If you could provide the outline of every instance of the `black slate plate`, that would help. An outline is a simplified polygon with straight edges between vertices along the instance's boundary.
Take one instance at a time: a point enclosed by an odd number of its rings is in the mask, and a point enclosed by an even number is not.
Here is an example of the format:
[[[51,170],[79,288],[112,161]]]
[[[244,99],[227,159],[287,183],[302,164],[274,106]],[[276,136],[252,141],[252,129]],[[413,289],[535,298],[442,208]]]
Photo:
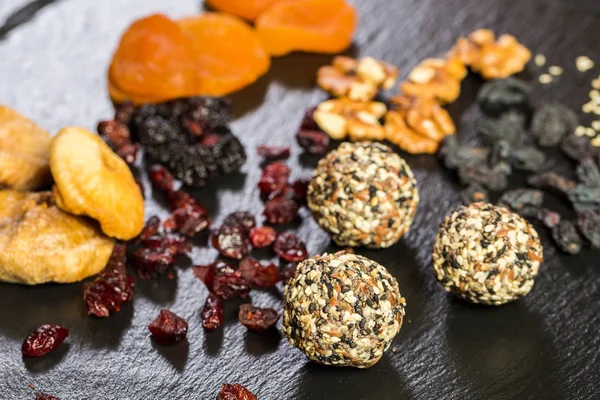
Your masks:
[[[327,368],[309,363],[299,352],[291,348],[277,331],[263,335],[250,334],[236,322],[237,303],[227,304],[225,329],[208,335],[202,331],[198,315],[207,291],[193,276],[188,264],[211,262],[217,252],[197,247],[190,262],[178,267],[175,280],[137,281],[134,303],[106,321],[86,317],[81,295],[81,285],[28,287],[0,284],[0,399],[33,399],[29,384],[65,399],[214,399],[222,382],[239,382],[264,399],[600,399],[600,276],[597,253],[587,251],[577,257],[564,256],[555,250],[544,230],[545,261],[533,292],[526,298],[499,308],[465,306],[446,295],[431,273],[430,254],[436,230],[444,215],[461,202],[452,175],[441,169],[433,157],[406,156],[419,181],[422,202],[410,233],[395,247],[382,251],[360,251],[383,264],[397,277],[408,305],[406,322],[393,347],[376,366],[368,370]],[[64,125],[77,124],[93,129],[98,120],[113,115],[105,90],[105,70],[120,33],[135,18],[160,10],[176,17],[197,12],[202,6],[195,0],[166,1],[158,0],[64,0],[43,9],[30,21],[9,32],[0,45],[0,99],[54,132]],[[565,75],[554,84],[536,89],[538,102],[553,96],[577,108],[586,100],[590,82],[600,69],[582,75],[575,70],[574,57],[586,54],[600,63],[600,46],[597,35],[600,18],[598,0],[563,1],[493,0],[354,0],[362,16],[353,53],[381,58],[400,66],[404,74],[422,58],[443,55],[457,37],[482,26],[514,34],[536,53],[544,53],[551,64],[565,66]],[[316,103],[325,96],[313,87],[315,68],[331,59],[325,56],[297,54],[275,60],[268,76],[233,97],[239,119],[232,125],[251,155],[241,173],[210,185],[196,194],[209,208],[217,223],[232,210],[247,209],[258,215],[263,210],[255,186],[260,173],[254,149],[258,143],[290,144],[305,107]],[[71,338],[57,352],[38,360],[22,360],[19,348],[24,337],[42,323],[58,323],[71,329]],[[164,306],[187,318],[190,324],[189,343],[173,348],[159,348],[150,341],[146,326]],[[471,104],[481,81],[473,75],[466,80],[460,101],[450,107],[463,136],[473,137],[473,125],[477,112]],[[302,222],[286,228],[297,229],[313,254],[335,249],[304,209]],[[291,161],[295,177],[308,177],[317,159],[301,155],[296,146]],[[280,306],[281,290],[252,293],[252,302],[260,306]],[[0,3],[0,21],[27,2],[20,0]],[[148,201],[148,214],[166,215],[159,198]],[[540,72],[531,66],[530,76]]]

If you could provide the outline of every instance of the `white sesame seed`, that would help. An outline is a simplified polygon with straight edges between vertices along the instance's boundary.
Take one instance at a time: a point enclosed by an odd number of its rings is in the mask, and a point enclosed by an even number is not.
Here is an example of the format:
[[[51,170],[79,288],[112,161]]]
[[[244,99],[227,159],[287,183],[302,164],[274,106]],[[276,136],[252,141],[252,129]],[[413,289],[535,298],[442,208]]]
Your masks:
[[[591,126],[594,130],[599,131],[600,131],[600,120],[596,120],[591,123]]]
[[[585,127],[583,126],[579,126],[575,129],[574,133],[576,137],[577,136],[580,137],[585,135]]]
[[[592,139],[590,143],[595,147],[600,147],[600,136],[598,136],[593,139]]]
[[[577,69],[581,72],[585,72],[593,68],[595,64],[593,60],[586,56],[580,56],[576,58],[576,65]]]
[[[549,74],[555,76],[559,76],[563,74],[563,69],[562,67],[553,65],[554,66],[550,66],[548,70]]]
[[[534,63],[539,67],[541,67],[545,65],[546,61],[546,57],[542,54],[537,54],[534,59]]]
[[[592,99],[600,98],[600,91],[595,89],[589,92],[589,97]]]
[[[600,77],[592,81],[592,87],[596,89],[600,89]]]
[[[547,74],[541,74],[538,79],[540,83],[544,84],[548,84],[552,82],[553,78],[551,75]]]
[[[596,132],[593,128],[589,127],[587,128],[586,129],[586,136],[590,137],[594,137],[596,136]]]

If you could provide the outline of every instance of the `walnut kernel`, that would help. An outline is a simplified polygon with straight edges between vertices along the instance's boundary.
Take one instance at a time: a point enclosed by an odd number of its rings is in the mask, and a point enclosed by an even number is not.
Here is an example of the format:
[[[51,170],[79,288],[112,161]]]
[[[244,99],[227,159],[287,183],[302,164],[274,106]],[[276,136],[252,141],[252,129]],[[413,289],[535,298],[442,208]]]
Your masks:
[[[383,140],[385,135],[379,120],[387,110],[385,104],[378,102],[365,102],[353,101],[346,98],[327,100],[321,103],[313,113],[313,118],[320,128],[327,133],[334,139],[341,140],[348,136],[354,141],[375,140]]]

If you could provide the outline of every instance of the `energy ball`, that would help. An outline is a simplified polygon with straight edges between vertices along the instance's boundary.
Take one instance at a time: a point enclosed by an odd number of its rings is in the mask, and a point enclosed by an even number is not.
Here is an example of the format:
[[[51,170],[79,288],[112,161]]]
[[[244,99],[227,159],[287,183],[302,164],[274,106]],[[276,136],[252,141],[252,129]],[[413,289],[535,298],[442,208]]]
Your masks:
[[[543,258],[543,249],[537,232],[526,220],[505,208],[480,202],[460,207],[445,219],[436,238],[433,251],[433,265],[437,278],[446,290],[467,301],[489,305],[500,305],[517,299],[528,294],[532,288]]]
[[[343,143],[320,161],[309,185],[307,194],[308,204],[314,217],[321,227],[329,233],[337,245],[344,247],[352,247],[363,246],[371,248],[386,248],[396,243],[409,228],[413,220],[419,200],[415,179],[409,166],[387,146],[374,142],[362,142],[360,143]]]
[[[312,360],[320,364],[364,368],[374,365],[390,345],[393,338],[400,330],[405,312],[406,301],[400,294],[398,283],[383,266],[362,256],[342,251],[334,254],[326,254],[306,260],[298,265],[295,276],[289,281],[285,288],[283,308],[283,331],[290,344],[298,348]]]

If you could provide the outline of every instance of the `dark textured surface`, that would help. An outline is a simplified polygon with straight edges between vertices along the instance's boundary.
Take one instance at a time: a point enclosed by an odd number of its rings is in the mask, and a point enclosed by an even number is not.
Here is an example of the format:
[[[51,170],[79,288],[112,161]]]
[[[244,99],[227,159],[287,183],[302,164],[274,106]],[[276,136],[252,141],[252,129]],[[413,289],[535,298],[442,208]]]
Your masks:
[[[436,230],[444,215],[460,203],[458,187],[432,157],[406,157],[418,180],[422,201],[410,233],[396,247],[383,251],[359,251],[383,264],[395,275],[408,302],[406,324],[394,342],[395,352],[388,352],[376,366],[368,370],[324,368],[310,363],[276,332],[258,336],[236,323],[237,303],[227,303],[225,328],[212,334],[203,333],[198,316],[207,292],[184,264],[178,268],[175,280],[136,281],[135,300],[116,316],[103,320],[86,317],[81,295],[82,285],[25,287],[0,283],[0,399],[33,399],[29,384],[65,399],[214,399],[222,382],[242,383],[262,399],[600,399],[600,273],[597,254],[587,251],[575,258],[557,253],[542,229],[546,260],[531,295],[499,309],[464,305],[447,296],[431,272],[430,254]],[[0,102],[10,105],[54,132],[64,125],[77,124],[93,129],[98,120],[113,114],[105,90],[105,70],[120,33],[132,19],[158,10],[176,17],[196,12],[201,8],[196,0],[165,1],[161,0],[63,0],[41,10],[30,22],[11,31],[0,45]],[[565,76],[546,88],[535,87],[538,100],[549,94],[575,107],[586,101],[590,82],[599,68],[582,75],[575,70],[574,58],[585,53],[600,63],[600,48],[597,35],[600,18],[598,1],[454,0],[356,0],[362,20],[356,36],[356,52],[381,58],[400,66],[404,74],[424,57],[443,55],[458,35],[483,27],[514,34],[534,51],[546,54],[550,63],[565,66]],[[242,173],[199,191],[198,198],[208,206],[218,223],[230,211],[246,208],[258,215],[263,209],[255,186],[260,173],[254,149],[258,143],[290,144],[304,108],[325,97],[313,87],[314,72],[329,56],[295,55],[275,60],[269,76],[233,97],[239,117],[233,126],[251,155]],[[71,329],[71,336],[57,352],[38,360],[23,360],[19,352],[23,337],[43,323],[58,323]],[[169,308],[190,322],[189,343],[173,348],[159,348],[150,341],[146,326],[163,306]],[[468,77],[460,101],[451,107],[454,116],[459,116],[461,135],[472,136],[476,110],[471,104],[480,82],[477,77]],[[312,254],[330,249],[328,238],[304,212],[298,230]],[[296,146],[291,161],[295,177],[308,177],[316,159],[302,156]],[[253,304],[280,307],[280,290],[252,293]],[[217,255],[213,249],[196,248],[191,256],[194,263],[208,263]],[[4,20],[27,1],[0,1],[0,20]],[[148,214],[166,215],[159,203],[148,202]]]

